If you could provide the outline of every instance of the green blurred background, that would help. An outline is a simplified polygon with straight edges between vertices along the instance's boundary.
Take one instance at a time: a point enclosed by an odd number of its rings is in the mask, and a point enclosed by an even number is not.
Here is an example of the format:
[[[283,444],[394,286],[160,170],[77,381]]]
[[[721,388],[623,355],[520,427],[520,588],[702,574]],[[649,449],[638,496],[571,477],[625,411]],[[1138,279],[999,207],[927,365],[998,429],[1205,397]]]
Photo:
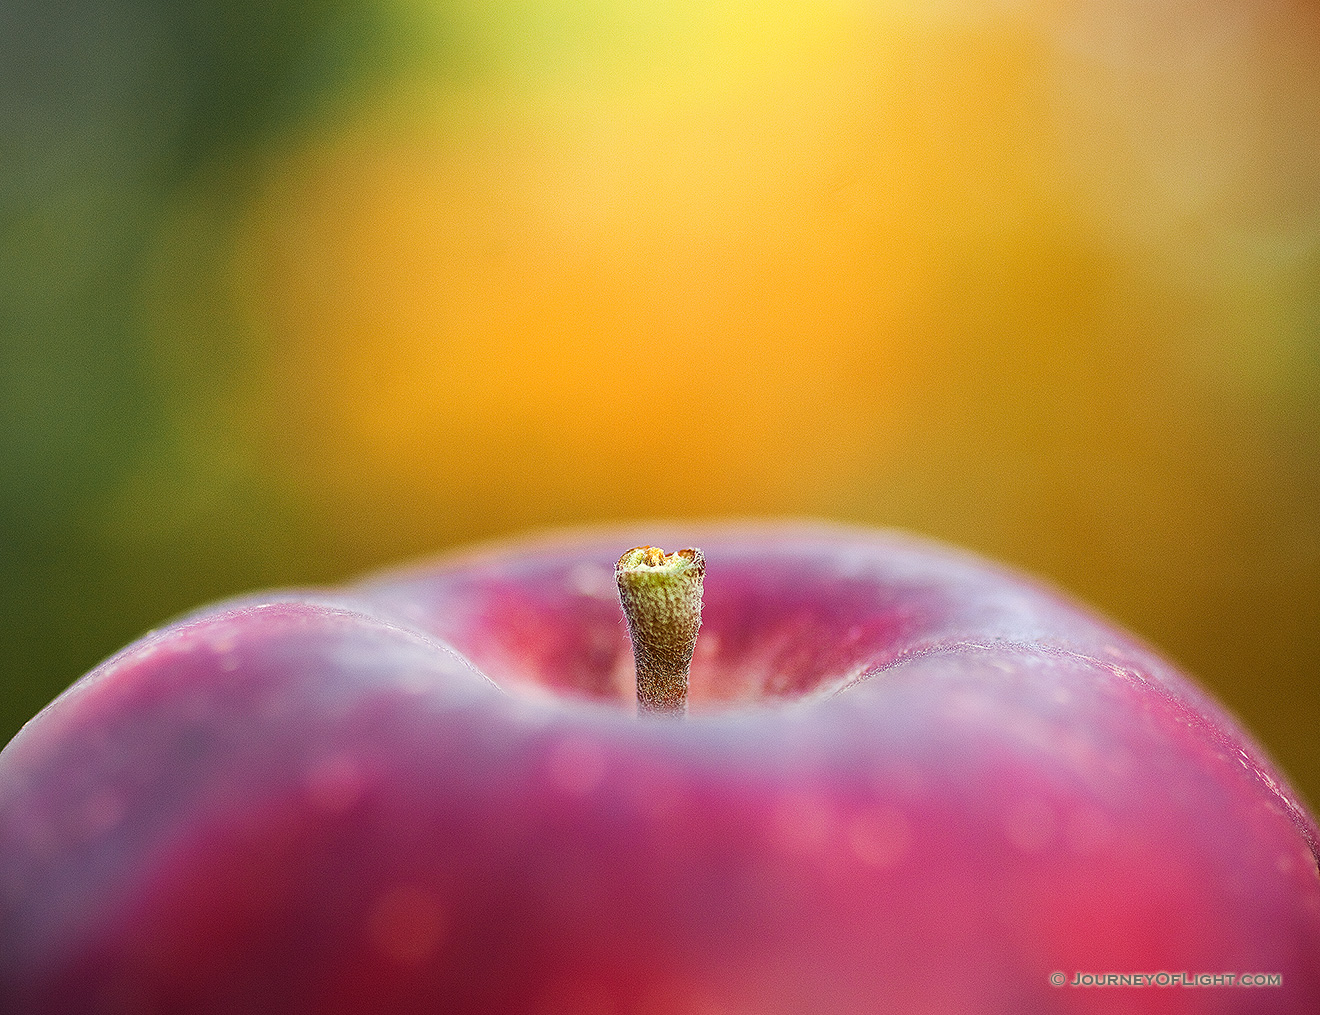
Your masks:
[[[911,528],[1016,563],[1076,592],[1185,663],[1247,721],[1313,802],[1320,799],[1320,24],[1315,5],[1298,0],[905,0],[653,0],[237,0],[197,10],[161,0],[7,0],[0,28],[0,742],[97,660],[169,616],[213,598],[266,586],[331,582],[408,557],[532,527],[627,517],[796,514]],[[700,481],[654,496],[635,476],[683,462]]]

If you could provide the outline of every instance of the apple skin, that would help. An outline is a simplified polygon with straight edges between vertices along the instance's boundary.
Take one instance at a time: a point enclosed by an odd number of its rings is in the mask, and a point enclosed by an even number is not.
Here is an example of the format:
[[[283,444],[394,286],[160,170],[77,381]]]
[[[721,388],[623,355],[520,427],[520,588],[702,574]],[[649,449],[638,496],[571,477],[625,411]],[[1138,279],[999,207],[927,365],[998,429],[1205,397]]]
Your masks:
[[[967,555],[902,535],[798,523],[756,525],[599,530],[500,546],[330,592],[280,593],[223,602],[149,634],[85,676],[29,723],[0,754],[0,1011],[7,1013],[169,1012],[722,1013],[726,1015],[910,1012],[1320,1012],[1320,892],[1316,824],[1260,749],[1212,699],[1142,644],[1049,589]],[[633,710],[630,651],[611,576],[621,550],[644,543],[702,547],[707,559],[705,607],[687,720],[639,719]],[[1095,988],[1050,985],[1052,972],[1279,973],[1279,986]]]

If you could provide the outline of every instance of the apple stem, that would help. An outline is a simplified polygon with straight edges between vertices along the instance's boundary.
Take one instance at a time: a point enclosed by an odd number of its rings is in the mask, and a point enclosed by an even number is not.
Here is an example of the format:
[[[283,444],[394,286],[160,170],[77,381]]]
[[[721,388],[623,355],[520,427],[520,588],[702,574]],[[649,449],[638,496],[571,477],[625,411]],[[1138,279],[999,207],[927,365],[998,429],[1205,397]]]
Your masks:
[[[615,574],[634,652],[639,715],[683,716],[686,712],[689,671],[700,624],[705,561],[700,549],[683,549],[667,555],[658,547],[642,546],[628,550],[618,559]]]

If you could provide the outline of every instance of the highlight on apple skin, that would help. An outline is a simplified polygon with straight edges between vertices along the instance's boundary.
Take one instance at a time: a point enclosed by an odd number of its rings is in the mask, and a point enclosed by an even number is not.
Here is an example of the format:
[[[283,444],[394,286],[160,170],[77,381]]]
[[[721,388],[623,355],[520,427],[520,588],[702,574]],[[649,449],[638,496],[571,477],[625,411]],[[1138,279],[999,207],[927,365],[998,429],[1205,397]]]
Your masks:
[[[903,535],[798,523],[589,531],[499,545],[333,591],[273,593],[217,604],[149,634],[85,676],[29,723],[0,754],[0,1010],[9,1015],[113,1012],[474,1013],[613,1015],[988,1012],[1320,1012],[1320,880],[1316,824],[1264,754],[1218,704],[1147,647],[1048,588],[963,553]],[[612,571],[621,550],[644,543],[704,550],[706,588],[685,719],[637,716],[630,649]],[[1078,974],[1162,973],[1180,976],[1266,974],[1264,986],[1075,987]]]

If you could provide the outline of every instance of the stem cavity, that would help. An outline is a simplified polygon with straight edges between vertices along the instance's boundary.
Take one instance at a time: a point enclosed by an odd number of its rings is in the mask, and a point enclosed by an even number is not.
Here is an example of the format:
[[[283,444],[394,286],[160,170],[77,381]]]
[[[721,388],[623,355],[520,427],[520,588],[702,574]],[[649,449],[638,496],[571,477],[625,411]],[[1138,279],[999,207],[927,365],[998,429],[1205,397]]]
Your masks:
[[[683,549],[667,555],[658,547],[642,546],[627,550],[617,562],[615,574],[634,652],[639,715],[680,716],[686,713],[689,672],[701,618],[703,581],[705,566],[704,557],[699,549]]]

